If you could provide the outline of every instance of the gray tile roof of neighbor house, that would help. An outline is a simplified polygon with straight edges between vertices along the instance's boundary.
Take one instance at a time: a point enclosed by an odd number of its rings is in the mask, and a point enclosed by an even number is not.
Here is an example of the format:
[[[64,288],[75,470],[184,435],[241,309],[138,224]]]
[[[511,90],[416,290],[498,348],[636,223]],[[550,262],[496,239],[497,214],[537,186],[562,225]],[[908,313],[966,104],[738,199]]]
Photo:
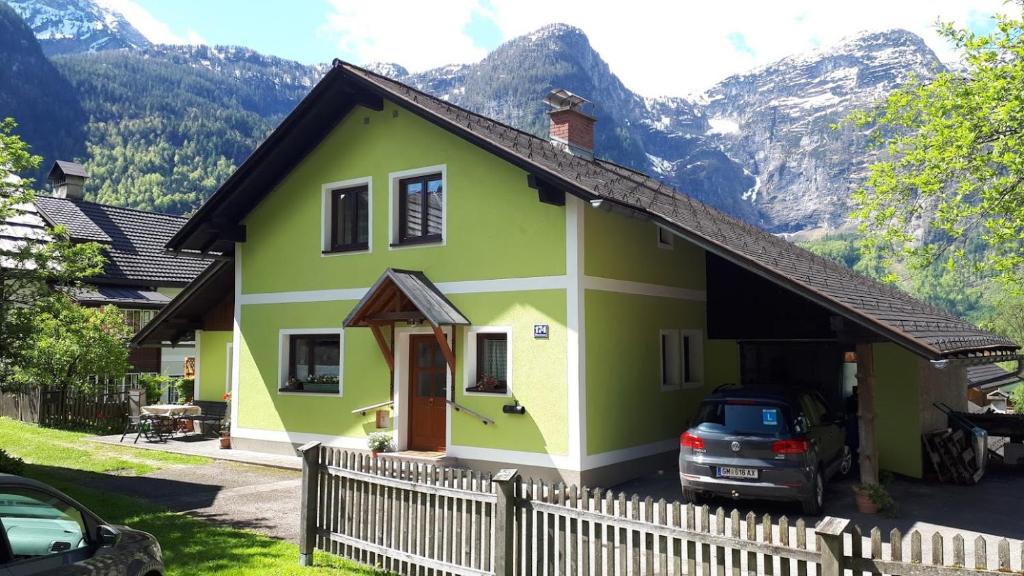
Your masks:
[[[210,259],[168,253],[165,248],[167,242],[180,228],[186,219],[180,217],[88,202],[39,195],[34,202],[48,224],[65,226],[72,239],[78,241],[96,241],[104,244],[107,261],[102,274],[92,280],[98,283],[105,282],[146,286],[183,286],[192,280],[210,264]]]
[[[469,111],[388,78],[338,60],[326,76],[170,242],[169,247],[176,250],[204,250],[213,244],[225,220],[236,223],[300,161],[355,104],[378,108],[383,98],[493,153],[528,172],[544,185],[592,202],[599,202],[646,217],[714,254],[785,287],[850,320],[931,359],[975,353],[1009,353],[1019,348],[1013,341],[982,330],[953,315],[918,300],[889,285],[882,284],[705,205],[644,174],[607,161],[574,156],[552,145],[549,141]]]

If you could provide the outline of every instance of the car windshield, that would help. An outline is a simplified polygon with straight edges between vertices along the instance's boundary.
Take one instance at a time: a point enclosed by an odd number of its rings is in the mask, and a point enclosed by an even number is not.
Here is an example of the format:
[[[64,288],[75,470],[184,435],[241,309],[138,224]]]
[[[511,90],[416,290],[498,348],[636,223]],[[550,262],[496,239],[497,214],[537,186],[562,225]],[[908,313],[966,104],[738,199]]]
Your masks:
[[[788,410],[776,404],[752,402],[710,401],[702,404],[696,421],[699,428],[707,431],[760,436],[778,437],[788,433]]]

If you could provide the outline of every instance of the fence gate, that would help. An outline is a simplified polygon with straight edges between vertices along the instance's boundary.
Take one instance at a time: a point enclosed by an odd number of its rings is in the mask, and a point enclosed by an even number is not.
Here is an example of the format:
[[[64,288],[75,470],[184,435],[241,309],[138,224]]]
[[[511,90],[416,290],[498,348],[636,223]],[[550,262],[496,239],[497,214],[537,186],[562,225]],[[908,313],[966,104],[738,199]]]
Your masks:
[[[300,564],[312,566],[314,549],[341,556],[363,564],[401,574],[426,575],[565,576],[798,575],[890,574],[991,576],[1024,569],[1024,565],[1012,562],[1009,541],[1001,539],[991,548],[984,537],[967,540],[958,534],[949,541],[938,533],[923,542],[920,532],[910,532],[907,547],[900,531],[892,530],[886,543],[877,527],[866,534],[845,519],[827,517],[812,528],[803,521],[710,509],[593,489],[522,480],[513,469],[490,476],[467,470],[431,466],[327,448],[314,442],[299,449],[304,457],[300,535]],[[1024,563],[1024,551],[1018,543],[1016,558]]]

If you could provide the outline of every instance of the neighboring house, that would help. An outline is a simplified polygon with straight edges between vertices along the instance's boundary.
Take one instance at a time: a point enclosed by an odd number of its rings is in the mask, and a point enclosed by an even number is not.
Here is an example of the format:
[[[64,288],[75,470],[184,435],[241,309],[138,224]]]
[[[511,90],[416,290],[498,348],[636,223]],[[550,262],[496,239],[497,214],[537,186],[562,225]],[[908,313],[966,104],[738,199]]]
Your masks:
[[[71,295],[80,303],[89,306],[114,305],[124,312],[126,321],[137,333],[153,316],[210,264],[210,258],[176,255],[167,252],[164,247],[186,220],[180,217],[88,202],[83,199],[88,175],[83,166],[72,162],[56,161],[48,176],[53,196],[37,196],[31,209],[23,212],[25,224],[44,229],[60,225],[66,228],[73,242],[97,242],[102,245],[106,262],[100,275],[86,279],[83,286]],[[187,343],[175,346],[168,342],[161,346],[133,349],[130,361],[134,372],[157,372],[169,375],[182,375],[186,357],[195,357],[194,348]]]
[[[521,472],[595,485],[617,482],[675,458],[680,435],[704,396],[721,384],[817,387],[839,413],[852,390],[843,380],[856,362],[864,425],[875,432],[880,466],[914,477],[922,474],[921,433],[947,425],[933,400],[966,410],[966,365],[1015,359],[1017,345],[712,209],[639,172],[593,157],[593,118],[583,111],[584,100],[563,91],[551,93],[551,140],[538,138],[347,63],[337,62],[320,83],[167,244],[172,252],[216,255],[219,260],[139,333],[136,343],[149,346],[194,330],[199,347],[198,398],[215,398],[232,388],[231,441],[238,448],[288,452],[307,440],[364,450],[368,432],[391,430],[398,450],[434,453],[483,470],[515,465]]]

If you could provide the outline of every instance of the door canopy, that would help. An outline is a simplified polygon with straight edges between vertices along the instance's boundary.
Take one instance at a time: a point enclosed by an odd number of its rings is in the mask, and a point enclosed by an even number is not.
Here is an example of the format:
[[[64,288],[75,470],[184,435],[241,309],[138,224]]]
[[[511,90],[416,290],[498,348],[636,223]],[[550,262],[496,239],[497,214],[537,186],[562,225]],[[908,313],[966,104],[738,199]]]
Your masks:
[[[404,323],[412,325],[427,323],[432,327],[451,370],[455,371],[453,348],[444,336],[443,326],[470,325],[469,321],[440,291],[422,272],[388,268],[369,290],[344,321],[343,327],[370,327],[391,370],[394,371],[393,354],[383,335],[381,327]]]

